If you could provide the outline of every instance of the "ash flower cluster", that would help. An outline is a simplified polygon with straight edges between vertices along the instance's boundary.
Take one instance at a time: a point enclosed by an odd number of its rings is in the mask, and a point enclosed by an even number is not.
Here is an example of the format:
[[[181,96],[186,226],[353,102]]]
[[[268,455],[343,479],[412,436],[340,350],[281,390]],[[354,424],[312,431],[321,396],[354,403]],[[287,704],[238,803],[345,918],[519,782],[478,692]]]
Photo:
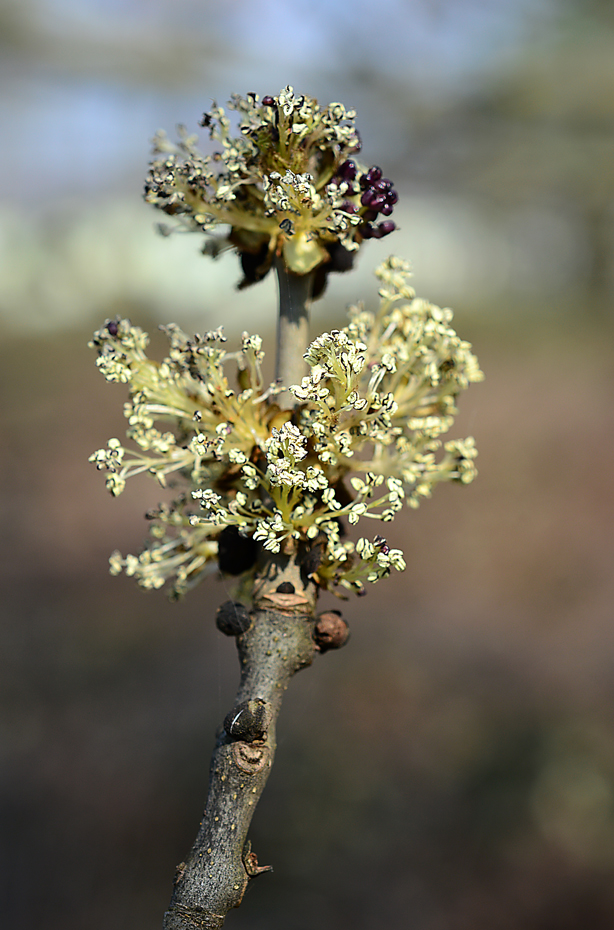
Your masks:
[[[469,344],[459,339],[451,325],[452,314],[416,297],[408,282],[409,266],[400,259],[390,258],[378,268],[380,306],[376,313],[353,307],[347,327],[318,336],[304,354],[311,373],[291,389],[299,404],[294,410],[281,410],[273,398],[288,386],[263,384],[261,339],[244,333],[239,351],[227,353],[222,329],[189,338],[176,326],[163,327],[170,341],[169,356],[159,363],[146,357],[147,335],[124,318],[108,321],[90,343],[98,352],[98,366],[107,380],[128,384],[131,397],[125,408],[131,447],[114,438],[89,459],[105,473],[108,490],[118,496],[131,476],[148,472],[163,486],[169,481],[181,491],[175,500],[150,513],[151,537],[140,556],[113,554],[110,570],[132,575],[146,588],[160,588],[168,581],[179,596],[217,566],[225,539],[250,540],[255,552],[259,546],[271,552],[303,550],[308,553],[313,580],[322,588],[364,591],[364,585],[405,567],[404,555],[379,534],[350,541],[344,528],[369,520],[391,522],[405,504],[415,508],[442,481],[470,482],[476,474],[474,439],[442,441],[453,421],[458,393],[483,377]],[[236,368],[236,386],[229,381],[228,365]]]
[[[382,177],[381,167],[364,168],[352,158],[362,147],[354,124],[355,112],[335,102],[322,109],[314,98],[296,95],[290,85],[276,96],[233,95],[228,107],[239,114],[239,136],[231,135],[231,122],[225,110],[215,104],[201,121],[220,148],[209,156],[199,152],[196,136],[179,126],[180,141],[174,146],[162,131],[155,138],[155,154],[146,183],[144,198],[190,230],[209,233],[222,223],[231,227],[228,237],[210,239],[203,250],[213,255],[230,246],[239,250],[244,276],[241,287],[258,281],[269,271],[275,255],[280,255],[289,271],[302,276],[322,267],[325,275],[330,270],[347,270],[362,239],[381,238],[395,230],[395,223],[389,219],[398,197],[391,180]],[[379,214],[387,218],[376,223]]]

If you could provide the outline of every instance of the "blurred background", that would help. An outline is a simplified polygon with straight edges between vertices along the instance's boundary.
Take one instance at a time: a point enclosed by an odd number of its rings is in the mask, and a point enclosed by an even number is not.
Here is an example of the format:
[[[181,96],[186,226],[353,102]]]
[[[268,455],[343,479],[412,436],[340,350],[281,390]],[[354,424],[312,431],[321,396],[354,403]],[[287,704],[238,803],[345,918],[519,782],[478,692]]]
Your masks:
[[[391,250],[412,260],[418,293],[455,310],[458,330],[473,342],[488,379],[464,395],[453,435],[477,437],[480,478],[469,488],[447,487],[391,527],[388,540],[406,549],[408,571],[344,606],[353,634],[345,650],[324,656],[292,682],[282,714],[276,765],[253,824],[253,846],[276,871],[255,881],[228,925],[258,930],[370,930],[381,927],[435,930],[610,930],[614,923],[614,653],[612,543],[614,204],[614,8],[608,0],[358,0],[260,0],[2,0],[0,7],[0,114],[5,137],[0,153],[0,383],[2,387],[1,698],[2,921],[14,930],[97,930],[160,927],[175,868],[192,844],[203,805],[215,728],[230,707],[239,675],[233,644],[214,629],[214,607],[228,596],[224,581],[213,578],[177,605],[106,572],[110,551],[137,552],[147,528],[142,513],[159,501],[156,484],[133,481],[119,501],[110,498],[87,456],[123,430],[124,388],[103,382],[86,339],[105,319],[120,312],[150,331],[171,319],[190,331],[224,324],[231,339],[245,328],[272,335],[273,281],[238,294],[236,258],[209,263],[194,236],[157,237],[155,213],[139,198],[154,131],[181,122],[194,129],[203,111],[236,91],[275,94],[287,83],[325,103],[337,99],[357,109],[365,163],[382,165],[401,193],[395,236],[364,247],[356,274],[338,277],[314,311],[314,330],[342,323],[347,303],[376,296],[371,270]]]

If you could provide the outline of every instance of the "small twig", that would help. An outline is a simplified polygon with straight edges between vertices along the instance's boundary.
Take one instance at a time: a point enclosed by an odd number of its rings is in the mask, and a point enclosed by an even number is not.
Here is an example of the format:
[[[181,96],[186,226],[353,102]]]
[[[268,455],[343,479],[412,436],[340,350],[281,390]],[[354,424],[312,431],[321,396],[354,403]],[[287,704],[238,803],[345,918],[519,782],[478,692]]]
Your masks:
[[[185,862],[178,866],[173,896],[164,920],[164,930],[216,930],[221,927],[229,910],[240,905],[250,878],[270,868],[260,865],[247,840],[247,834],[255,808],[269,775],[276,747],[275,730],[283,693],[292,674],[311,663],[315,652],[314,629],[315,586],[309,581],[305,587],[301,581],[299,566],[295,558],[271,556],[257,577],[254,593],[255,608],[250,615],[238,605],[236,623],[217,623],[225,632],[230,633],[246,628],[237,638],[241,669],[241,680],[234,706],[219,732],[211,763],[209,793],[205,812],[197,838]]]

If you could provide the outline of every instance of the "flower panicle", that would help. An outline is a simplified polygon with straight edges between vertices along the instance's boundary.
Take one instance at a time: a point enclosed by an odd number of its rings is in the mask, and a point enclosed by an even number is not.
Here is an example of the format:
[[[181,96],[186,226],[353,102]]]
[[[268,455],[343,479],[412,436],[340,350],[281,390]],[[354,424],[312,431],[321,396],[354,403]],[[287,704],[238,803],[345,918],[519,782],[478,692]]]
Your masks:
[[[350,269],[354,255],[364,240],[384,238],[397,228],[390,217],[399,198],[396,189],[378,166],[365,167],[355,159],[362,145],[355,124],[355,112],[336,102],[322,108],[314,98],[297,95],[289,85],[276,96],[233,95],[228,107],[238,115],[238,135],[233,135],[231,122],[225,110],[216,104],[200,120],[217,149],[211,155],[200,152],[196,137],[180,126],[178,144],[171,143],[162,131],[154,138],[154,156],[145,185],[145,200],[172,217],[182,228],[211,235],[220,225],[231,227],[228,235],[207,240],[203,252],[214,255],[231,246],[239,252],[243,274],[240,288],[260,280],[269,272],[275,255],[282,255],[290,272],[301,276],[322,269],[322,292],[328,272]]]
[[[390,523],[403,506],[416,507],[442,480],[467,484],[476,476],[474,440],[442,440],[453,424],[458,394],[483,377],[469,344],[459,339],[451,325],[452,313],[417,297],[408,283],[409,265],[392,257],[377,269],[381,305],[375,313],[354,307],[347,327],[317,336],[305,353],[310,372],[300,385],[263,385],[261,366],[264,356],[261,337],[244,333],[238,351],[227,353],[222,329],[190,337],[173,325],[162,327],[170,343],[168,356],[159,363],[146,357],[147,335],[124,319],[108,320],[92,341],[104,377],[127,384],[131,395],[125,409],[129,446],[114,438],[89,458],[105,474],[109,492],[120,495],[128,479],[143,472],[182,491],[175,500],[152,513],[150,540],[139,556],[112,555],[111,571],[132,574],[144,588],[158,588],[169,582],[178,597],[218,566],[233,575],[251,569],[259,546],[274,553],[289,545],[314,553],[310,560],[312,578],[322,588],[364,591],[364,585],[405,567],[404,555],[379,534],[353,542],[346,538],[346,529],[368,519]],[[287,386],[299,402],[295,410],[281,410],[273,398]],[[234,364],[237,378],[229,381],[228,364]],[[231,554],[242,545],[241,558]]]

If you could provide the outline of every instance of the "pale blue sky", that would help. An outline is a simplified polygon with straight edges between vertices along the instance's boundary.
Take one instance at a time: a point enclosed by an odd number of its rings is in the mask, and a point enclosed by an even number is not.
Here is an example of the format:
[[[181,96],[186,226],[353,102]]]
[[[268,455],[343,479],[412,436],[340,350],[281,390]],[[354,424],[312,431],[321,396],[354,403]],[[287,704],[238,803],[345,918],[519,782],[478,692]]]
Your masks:
[[[193,127],[214,96],[224,101],[232,90],[275,94],[286,82],[326,100],[339,96],[347,105],[357,105],[364,138],[377,138],[378,152],[399,143],[390,119],[378,124],[378,92],[369,89],[370,75],[380,74],[408,86],[408,93],[445,97],[460,95],[482,74],[498,70],[528,36],[538,41],[556,0],[382,0],[376,5],[365,0],[311,0],[307,3],[294,0],[227,0],[215,3],[204,0],[33,0],[28,10],[42,54],[27,57],[5,50],[1,63],[0,118],[5,129],[5,142],[0,152],[0,172],[12,180],[1,195],[10,202],[45,205],[57,198],[78,197],[120,186],[130,190],[142,173],[153,131],[182,121]],[[169,41],[177,43],[175,81],[165,53]],[[136,59],[149,62],[148,78],[141,80],[130,64]],[[112,64],[105,64],[105,44],[115,49]],[[186,47],[191,50],[192,70],[185,74]],[[212,60],[211,47],[219,50],[222,60]],[[157,73],[156,54],[165,60]]]

